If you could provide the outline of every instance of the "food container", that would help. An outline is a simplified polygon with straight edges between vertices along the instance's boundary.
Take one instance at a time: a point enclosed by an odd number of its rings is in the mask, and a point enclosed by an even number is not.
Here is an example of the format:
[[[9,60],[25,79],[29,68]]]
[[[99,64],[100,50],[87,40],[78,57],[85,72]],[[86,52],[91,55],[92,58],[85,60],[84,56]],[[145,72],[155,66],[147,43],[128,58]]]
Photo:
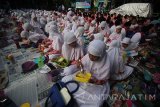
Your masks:
[[[68,62],[65,58],[61,57],[59,57],[57,58],[51,62],[55,62],[56,66],[59,68],[64,68],[68,66],[69,64],[69,60]]]
[[[31,107],[30,103],[24,103],[19,107]]]
[[[87,72],[82,73],[84,72],[78,72],[75,76],[75,80],[79,82],[85,83],[89,82],[89,81],[91,77],[91,73]]]

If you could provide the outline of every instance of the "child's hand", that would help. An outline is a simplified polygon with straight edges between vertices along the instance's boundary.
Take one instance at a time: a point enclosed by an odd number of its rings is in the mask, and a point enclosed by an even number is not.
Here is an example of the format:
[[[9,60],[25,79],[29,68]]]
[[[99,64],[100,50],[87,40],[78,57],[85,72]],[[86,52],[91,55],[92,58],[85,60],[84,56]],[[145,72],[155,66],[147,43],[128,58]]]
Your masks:
[[[72,60],[71,65],[77,65],[78,61],[76,60],[74,61],[73,62]]]
[[[98,85],[102,85],[106,83],[106,80],[99,80],[94,77],[91,77],[90,81],[89,79],[89,83],[92,83]]]

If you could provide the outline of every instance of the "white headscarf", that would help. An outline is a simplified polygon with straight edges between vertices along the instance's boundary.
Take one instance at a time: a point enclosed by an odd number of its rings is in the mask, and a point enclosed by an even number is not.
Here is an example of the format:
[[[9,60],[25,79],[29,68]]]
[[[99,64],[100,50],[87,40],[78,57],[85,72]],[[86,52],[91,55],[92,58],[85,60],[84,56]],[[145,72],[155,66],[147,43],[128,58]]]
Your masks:
[[[93,55],[95,56],[99,56],[101,58],[97,61],[91,61],[89,57],[89,54],[85,55],[82,59],[82,63],[84,67],[85,70],[89,72],[91,72],[92,76],[99,80],[108,80],[110,76],[109,73],[110,75],[110,63],[108,55],[106,52],[106,47],[105,43],[99,40],[92,40],[94,41],[90,42],[88,49],[88,52]]]
[[[32,29],[32,26],[28,23],[24,23],[22,27],[25,31],[28,31]]]
[[[63,41],[60,37],[56,36],[53,36],[52,48],[55,50],[57,50],[61,52],[62,47],[63,43]]]
[[[74,60],[78,60],[78,59],[83,57],[84,53],[83,54],[83,50],[77,43],[77,47],[73,48],[68,45],[76,41],[77,41],[77,40],[74,34],[70,32],[69,32],[65,34],[64,37],[64,43],[62,47],[62,53],[63,57],[67,59],[68,60],[73,61]]]
[[[43,39],[41,40],[48,38],[46,36],[42,34],[34,33],[34,34],[29,36],[29,40],[32,42],[37,43],[39,41],[37,40]]]
[[[130,38],[125,37],[122,41],[121,43],[128,44],[130,44]]]
[[[95,40],[91,42],[90,43],[88,48],[88,52],[93,55],[96,56],[102,57],[105,52],[106,48],[106,47],[105,43],[100,40]],[[101,47],[100,48],[100,46],[101,46]]]
[[[116,27],[114,24],[110,29],[110,34],[111,34],[115,31]]]
[[[32,13],[31,17],[32,19],[36,17],[36,14],[34,13]]]
[[[131,42],[134,43],[139,43],[141,39],[141,33],[136,33],[136,35],[135,33],[131,39]]]
[[[45,32],[49,33],[50,31],[51,24],[52,25],[58,26],[56,25],[58,24],[54,21],[50,21],[52,22],[47,23],[45,27]]]
[[[100,27],[104,27],[105,28],[107,24],[106,21],[102,21],[99,26]]]
[[[50,29],[49,30],[49,38],[48,36],[49,39],[54,41],[54,36],[56,36],[61,40],[59,41],[63,41],[63,37],[62,37],[61,33],[59,33],[57,28],[56,25],[51,25]]]
[[[43,30],[37,27],[33,27],[31,24],[27,23],[24,23],[26,24],[23,24],[22,28],[26,31],[30,31],[28,32],[33,33],[44,34],[44,32],[42,31]]]
[[[22,38],[28,38],[29,36],[29,32],[25,31],[22,31],[20,35],[21,35]]]
[[[121,31],[122,38],[123,40],[126,36],[126,31],[123,27]]]
[[[115,29],[121,29],[123,28],[119,25],[115,27],[117,28]]]
[[[116,31],[116,29],[118,29],[123,28],[121,26],[117,26],[116,25],[115,30],[109,37],[109,38],[111,41],[112,42],[114,40],[118,40],[120,43],[122,39],[123,40],[121,32],[119,35]]]
[[[141,33],[138,33],[134,34],[130,41],[131,41],[131,42],[127,48],[127,50],[132,50],[138,47],[139,43],[141,39]]]
[[[73,24],[72,28],[72,32],[75,32],[77,28],[78,24],[76,21],[73,21],[72,24]]]
[[[70,44],[78,40],[76,38],[74,34],[75,33],[70,32],[67,32],[64,36],[64,41],[66,44]]]
[[[42,25],[43,29],[47,23],[46,19],[43,17],[40,18],[40,24]]]
[[[68,32],[71,32],[72,28],[72,23],[68,23],[66,27],[64,29],[62,33],[63,35]]]
[[[47,19],[47,23],[51,22],[52,20],[48,15]]]
[[[72,18],[73,12],[71,11],[70,11],[67,13],[67,17],[71,22]]]
[[[104,35],[100,33],[96,33],[98,34],[94,34],[94,38],[95,40],[99,40],[104,41]]]
[[[49,32],[52,32],[59,33],[58,29],[56,25],[51,25],[49,29]]]
[[[122,28],[121,31],[122,38],[123,40],[126,36],[126,30],[120,26],[117,26],[113,25],[110,29],[110,34],[111,34],[116,31],[116,28]]]
[[[24,17],[20,17],[19,20],[19,22],[21,22],[25,23],[25,21]]]
[[[95,26],[90,26],[89,29],[89,33],[95,33],[96,27],[96,21],[94,20],[90,23],[94,25]]]
[[[121,47],[120,49],[119,41],[115,40],[113,40],[110,45],[108,50],[107,50],[111,64],[111,72],[112,74],[117,73],[120,71],[120,72],[124,72],[124,64],[121,52]]]
[[[41,24],[37,21],[39,20],[36,21],[32,19],[37,18],[34,14],[32,17],[31,15],[31,19],[30,24],[34,27],[41,28]]]
[[[102,21],[99,26],[100,30],[100,34],[101,32],[105,37],[105,35],[110,33],[109,28],[106,22],[107,21]],[[101,28],[102,26],[104,29],[103,31]]]
[[[77,38],[83,35],[84,33],[84,27],[78,27],[78,28],[75,33],[76,38]]]

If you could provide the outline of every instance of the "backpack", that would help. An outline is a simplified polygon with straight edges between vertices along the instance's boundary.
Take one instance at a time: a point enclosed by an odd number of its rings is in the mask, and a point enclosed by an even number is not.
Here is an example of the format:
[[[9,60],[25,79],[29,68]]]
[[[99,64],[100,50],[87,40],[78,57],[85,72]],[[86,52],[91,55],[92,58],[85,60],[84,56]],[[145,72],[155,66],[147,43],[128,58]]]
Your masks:
[[[48,99],[47,97],[45,104],[45,107],[48,107],[49,98],[52,104],[52,107],[74,107],[75,103],[76,104],[74,99],[73,98],[72,94],[76,92],[79,88],[79,83],[75,81],[69,81],[65,83],[61,81],[59,81],[53,85],[49,93]],[[73,83],[77,85],[76,89],[71,92],[68,90],[67,85],[71,83]]]

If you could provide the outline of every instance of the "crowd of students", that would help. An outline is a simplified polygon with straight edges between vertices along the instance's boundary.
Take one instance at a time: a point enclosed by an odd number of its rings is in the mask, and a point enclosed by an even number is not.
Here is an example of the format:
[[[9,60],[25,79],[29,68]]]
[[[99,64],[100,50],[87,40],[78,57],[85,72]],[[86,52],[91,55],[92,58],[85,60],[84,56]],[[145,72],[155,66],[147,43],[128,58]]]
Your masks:
[[[90,72],[92,76],[89,82],[84,84],[80,82],[80,87],[78,91],[74,95],[80,107],[100,107],[102,104],[104,99],[88,99],[88,96],[94,95],[98,96],[103,94],[105,95],[109,95],[110,87],[110,80],[122,80],[127,78],[133,72],[133,68],[126,65],[130,62],[129,61],[130,57],[125,54],[130,51],[137,51],[139,45],[145,43],[145,39],[151,39],[158,36],[157,32],[159,29],[159,24],[151,23],[153,22],[151,18],[144,18],[136,16],[129,16],[127,15],[123,16],[115,14],[102,13],[82,12],[73,12],[70,8],[67,13],[63,12],[40,10],[11,10],[9,16],[4,16],[15,23],[13,29],[14,37],[18,38],[18,42],[21,42],[21,47],[27,48],[30,47],[38,48],[42,51],[47,55],[55,57],[58,54],[62,56],[70,62],[70,66],[64,68],[63,75],[64,76],[63,81],[67,81],[72,80],[75,73],[80,69],[80,65],[83,65],[83,69],[87,72]],[[84,97],[78,96],[85,91]],[[1,18],[1,23],[5,22],[5,18]],[[3,23],[0,29],[5,29]],[[75,88],[71,84],[70,89]],[[54,57],[48,57],[51,59]]]

